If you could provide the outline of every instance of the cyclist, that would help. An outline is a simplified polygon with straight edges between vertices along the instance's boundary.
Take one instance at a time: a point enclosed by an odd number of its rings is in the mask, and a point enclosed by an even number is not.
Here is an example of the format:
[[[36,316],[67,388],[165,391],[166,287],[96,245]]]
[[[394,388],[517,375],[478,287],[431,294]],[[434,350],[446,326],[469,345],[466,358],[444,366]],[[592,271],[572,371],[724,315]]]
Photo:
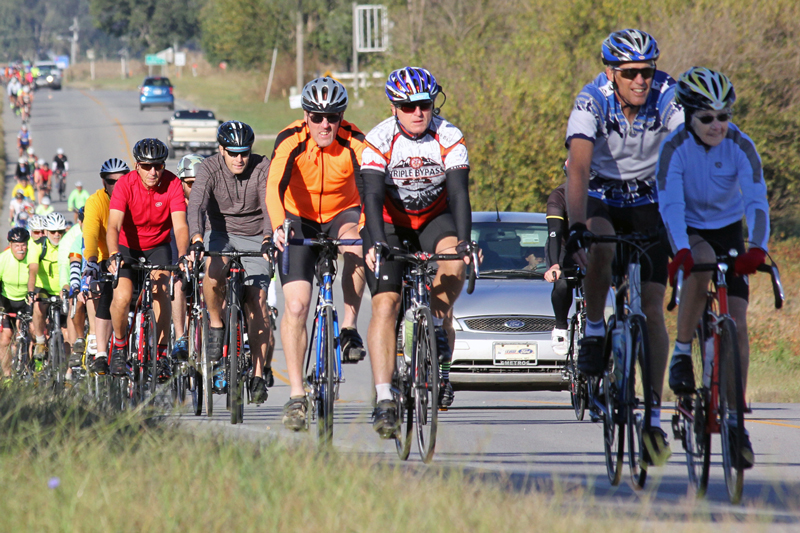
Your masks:
[[[51,164],[51,169],[55,175],[56,174],[60,173],[66,178],[69,167],[68,159],[64,152],[63,148],[58,148],[56,153]]]
[[[247,251],[260,250],[265,254],[272,244],[272,230],[266,206],[267,177],[270,165],[268,158],[252,152],[255,135],[251,127],[241,121],[229,121],[220,125],[217,132],[218,152],[204,160],[196,167],[189,161],[183,161],[183,174],[196,172],[193,193],[189,198],[188,213],[190,228],[192,258],[201,256],[206,248],[210,251]],[[267,359],[269,347],[273,342],[271,328],[269,324],[266,297],[270,281],[267,263],[260,258],[241,258],[246,271],[243,294],[248,333],[254,367],[249,385],[253,402],[260,403],[266,401],[271,380],[271,359]],[[222,309],[226,294],[225,258],[206,258],[203,292],[209,316],[209,337],[207,346],[211,360],[219,361],[222,356],[224,329]]]
[[[18,190],[15,194],[14,198],[10,201],[9,223],[15,226],[23,225],[27,219],[27,215],[32,214],[34,210],[33,205],[24,195],[22,191]]]
[[[116,258],[122,259],[118,285],[113,294],[111,313],[114,335],[114,343],[109,370],[113,374],[127,374],[126,350],[128,326],[127,318],[134,287],[134,271],[129,265],[143,258],[156,265],[168,265],[172,263],[172,253],[170,243],[170,232],[174,229],[179,255],[185,255],[188,245],[188,227],[186,221],[186,207],[180,182],[175,175],[165,169],[165,162],[168,156],[168,148],[161,140],[148,137],[137,142],[133,149],[133,155],[136,161],[136,168],[120,178],[110,199],[107,232],[107,242],[109,254],[109,270],[113,275],[117,269]],[[157,323],[158,360],[166,356],[166,344],[171,315],[168,299],[168,274],[164,271],[153,271],[154,285],[154,307]],[[138,274],[136,278],[136,290],[141,289]]]
[[[12,77],[9,81],[7,85],[7,93],[11,110],[15,111],[16,108],[17,94],[21,88],[18,78]]]
[[[658,213],[655,168],[660,143],[683,122],[683,115],[674,101],[674,80],[655,66],[660,52],[655,39],[644,31],[628,29],[611,33],[602,46],[602,58],[606,68],[594,81],[584,87],[577,97],[567,125],[566,145],[569,150],[567,188],[568,215],[571,223],[568,247],[578,265],[586,270],[584,281],[587,316],[586,330],[580,346],[578,361],[579,370],[589,376],[600,375],[604,367],[604,307],[611,279],[611,269],[615,247],[609,244],[594,244],[588,253],[584,248],[587,234],[614,235],[616,231],[645,233],[663,230],[663,224]],[[671,454],[666,436],[660,426],[660,407],[668,347],[668,340],[663,313],[663,301],[667,275],[668,249],[666,245],[655,245],[648,249],[642,263],[642,308],[646,317],[651,359],[650,366],[652,387],[657,404],[653,409],[649,429],[643,432],[647,462],[663,464]]]
[[[52,207],[50,197],[46,195],[42,197],[40,204],[35,208],[35,214],[45,217],[50,214],[54,212],[54,208]]]
[[[82,231],[84,216],[83,207],[78,212],[78,223],[74,224],[66,233],[59,244],[58,259],[59,264],[60,282],[63,289],[68,291],[70,299],[70,312],[71,320],[64,324],[67,328],[68,333],[67,338],[69,343],[72,347],[69,363],[70,367],[81,366],[81,358],[86,348],[86,341],[84,337],[84,332],[86,321],[86,309],[85,302],[77,299],[73,301],[72,297],[77,295],[80,290],[81,280],[81,273],[83,258],[83,240]]]
[[[28,231],[23,228],[13,228],[8,234],[9,248],[0,253],[0,284],[2,288],[0,292],[0,306],[8,313],[30,313],[30,307],[26,299],[28,283],[30,279],[30,270],[27,258],[28,244],[30,236]],[[4,376],[11,376],[11,352],[9,348],[12,340],[13,329],[10,318],[5,316],[2,322],[2,332],[0,332],[0,364]]]
[[[88,198],[85,206],[83,232],[85,265],[82,285],[89,286],[103,274],[108,272],[108,249],[106,241],[106,231],[108,224],[110,199],[117,181],[130,172],[129,166],[122,160],[115,157],[107,160],[101,165],[100,174],[103,186]],[[111,304],[113,296],[113,289],[111,283],[103,283],[100,288],[100,299],[88,301],[88,308],[90,316],[90,331],[87,337],[87,353],[94,356],[91,365],[92,371],[101,374],[108,373],[108,348],[112,332],[111,315]],[[95,317],[93,322],[91,318],[93,313]]]
[[[78,211],[85,206],[86,201],[89,197],[89,193],[83,189],[82,182],[78,180],[75,184],[75,189],[70,194],[68,198],[68,211],[74,212],[76,222],[78,218]]]
[[[12,190],[12,197],[15,197],[17,192],[21,191],[25,197],[31,202],[35,202],[35,195],[34,190],[29,181],[27,171],[26,169],[20,169],[21,163],[17,167],[16,176],[18,181]]]
[[[295,431],[304,429],[308,407],[304,387],[302,368],[307,342],[306,322],[311,301],[317,250],[311,247],[284,245],[288,237],[281,226],[286,218],[290,221],[296,238],[313,238],[323,232],[334,238],[357,239],[361,203],[356,183],[364,142],[363,133],[354,125],[342,119],[348,104],[347,90],[337,80],[322,76],[306,83],[301,95],[304,119],[295,121],[279,133],[272,156],[267,188],[267,202],[270,220],[275,228],[275,243],[282,254],[289,253],[290,272],[285,275],[281,268],[280,273],[285,301],[284,316],[281,323],[281,334],[291,388],[289,401],[284,407],[284,426]],[[340,336],[342,362],[355,363],[366,356],[356,325],[364,287],[364,275],[361,249],[357,247],[342,247],[344,258],[342,285],[345,309]]]
[[[58,252],[60,243],[66,231],[66,219],[59,213],[52,213],[45,218],[45,238],[31,244],[29,252],[31,259],[31,279],[28,283],[28,296],[30,303],[34,304],[33,299],[37,296],[45,299],[51,296],[61,295],[60,272],[58,262]],[[39,360],[43,359],[46,351],[45,344],[45,321],[47,314],[47,302],[36,302],[33,306],[33,319],[32,323],[35,340],[34,358]]]
[[[17,144],[19,152],[19,156],[21,157],[25,154],[26,150],[30,147],[32,140],[30,133],[26,124],[22,124],[20,131],[17,136]]]
[[[373,246],[377,242],[399,247],[406,240],[411,247],[425,252],[448,253],[463,251],[471,236],[471,210],[468,190],[469,168],[468,153],[461,131],[440,116],[434,105],[441,88],[432,74],[424,68],[405,67],[390,73],[385,91],[392,105],[391,116],[368,132],[361,170],[366,225],[362,231],[366,266],[374,272],[376,259]],[[374,415],[373,427],[382,438],[390,438],[398,427],[397,408],[390,391],[396,353],[395,325],[400,305],[403,264],[397,261],[389,261],[381,268],[381,281],[369,272],[367,278],[372,294],[372,314],[368,334],[368,342],[378,403]],[[431,288],[431,301],[441,373],[440,404],[450,406],[454,398],[449,372],[454,336],[452,321],[452,307],[462,288],[465,275],[463,262],[442,261]]]
[[[564,243],[569,225],[568,220],[566,200],[566,183],[561,183],[548,197],[546,209],[546,219],[548,227],[548,237],[545,244],[545,259],[548,269],[544,274],[545,280],[552,283],[551,301],[555,317],[555,326],[551,334],[551,344],[556,355],[566,355],[569,349],[568,328],[568,315],[573,300],[572,285],[562,278],[562,265],[566,268],[573,265],[571,258],[566,257]]]
[[[30,240],[37,241],[45,237],[45,226],[46,226],[44,218],[38,215],[32,214],[28,221],[28,229],[30,233]]]
[[[50,194],[52,172],[50,168],[46,163],[44,159],[38,159],[36,163],[34,174],[34,180],[38,193],[38,199],[39,203],[42,203],[43,197]]]
[[[659,205],[675,255],[669,266],[670,284],[674,282],[678,269],[683,267],[685,279],[681,293],[676,341],[669,373],[669,385],[676,394],[692,393],[695,389],[691,352],[692,336],[703,312],[711,272],[690,272],[694,263],[714,263],[717,255],[735,248],[739,253],[734,266],[726,273],[730,313],[736,323],[745,391],[749,362],[749,343],[746,317],[749,293],[748,278],[765,260],[770,231],[769,206],[761,159],[752,140],[730,121],[736,96],[733,85],[724,74],[703,67],[693,67],[679,77],[675,99],[684,107],[685,123],[668,137],[661,149],[657,170]],[[744,440],[735,451],[745,468],[753,467],[754,455],[747,430]],[[750,245],[746,253],[743,236],[742,217],[746,218]],[[735,425],[736,413],[731,412],[729,416]]]

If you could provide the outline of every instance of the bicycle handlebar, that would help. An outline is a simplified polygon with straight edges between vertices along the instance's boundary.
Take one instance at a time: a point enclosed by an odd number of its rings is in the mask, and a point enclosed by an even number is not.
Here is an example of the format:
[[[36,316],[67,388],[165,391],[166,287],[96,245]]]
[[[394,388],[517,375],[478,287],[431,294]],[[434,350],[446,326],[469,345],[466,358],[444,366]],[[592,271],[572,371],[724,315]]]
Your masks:
[[[334,239],[327,237],[325,233],[320,233],[314,238],[304,238],[300,239],[294,238],[289,238],[289,233],[291,229],[291,219],[285,219],[283,225],[285,242],[281,268],[284,275],[288,275],[290,260],[287,251],[288,246],[292,245],[297,246],[306,246],[329,247],[334,248],[340,246],[359,246],[363,244],[362,239]]]
[[[464,254],[469,254],[471,259],[468,271],[468,275],[467,294],[472,294],[474,290],[475,280],[479,278],[478,245],[473,241],[468,244],[464,253],[448,254],[440,254],[424,252],[409,253],[397,248],[379,242],[374,245],[376,259],[375,266],[375,278],[380,280],[380,267],[382,258],[391,259],[397,259],[414,263],[420,265],[436,261],[459,260],[463,260]]]

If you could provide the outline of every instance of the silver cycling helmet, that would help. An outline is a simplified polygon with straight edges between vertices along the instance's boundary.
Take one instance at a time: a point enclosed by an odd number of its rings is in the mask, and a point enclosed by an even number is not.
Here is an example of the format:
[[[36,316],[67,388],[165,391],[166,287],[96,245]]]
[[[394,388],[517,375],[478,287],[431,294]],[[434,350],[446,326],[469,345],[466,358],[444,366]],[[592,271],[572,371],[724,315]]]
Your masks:
[[[345,111],[348,105],[348,96],[347,91],[341,83],[330,77],[320,77],[309,82],[304,86],[301,96],[301,104],[303,109],[308,112],[323,113],[340,113]]]

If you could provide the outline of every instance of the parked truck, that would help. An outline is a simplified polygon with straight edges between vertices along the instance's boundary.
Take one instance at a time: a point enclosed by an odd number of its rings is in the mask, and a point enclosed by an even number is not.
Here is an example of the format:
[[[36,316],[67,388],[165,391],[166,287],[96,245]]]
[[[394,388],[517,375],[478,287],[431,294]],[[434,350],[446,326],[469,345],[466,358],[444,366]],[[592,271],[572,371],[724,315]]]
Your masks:
[[[217,150],[217,129],[220,123],[216,118],[213,112],[208,110],[179,110],[174,113],[170,119],[163,122],[169,125],[168,138],[168,144],[170,151],[170,157],[177,157],[177,151],[201,153],[211,153]]]

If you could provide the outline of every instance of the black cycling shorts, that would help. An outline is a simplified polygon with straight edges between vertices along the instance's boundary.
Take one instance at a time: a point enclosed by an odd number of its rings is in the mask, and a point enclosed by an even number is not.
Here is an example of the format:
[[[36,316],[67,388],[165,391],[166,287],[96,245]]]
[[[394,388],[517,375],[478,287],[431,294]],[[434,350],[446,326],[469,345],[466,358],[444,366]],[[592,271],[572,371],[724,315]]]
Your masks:
[[[149,250],[142,251],[136,250],[132,250],[119,244],[119,252],[122,256],[123,264],[118,277],[132,280],[135,292],[140,290],[143,283],[142,270],[135,270],[128,265],[135,263],[139,263],[139,258],[145,258],[151,265],[172,265],[172,251],[168,241]]]
[[[745,253],[742,221],[739,221],[725,227],[718,229],[700,229],[687,227],[687,235],[697,235],[710,244],[717,255],[727,254],[731,249],[735,249],[741,254]],[[749,286],[748,275],[741,276],[736,274],[733,268],[729,268],[726,274],[726,281],[728,285],[728,295],[742,298],[749,302]]]
[[[111,320],[111,316],[110,309],[113,298],[113,289],[111,281],[109,282],[100,284],[100,295],[95,304],[95,312],[96,318],[107,320]],[[100,261],[101,273],[108,273],[108,260]]]
[[[343,211],[337,215],[329,222],[321,224],[317,222],[297,216],[287,212],[285,217],[292,220],[293,238],[315,238],[320,233],[325,233],[331,238],[338,238],[341,228],[347,224],[358,224],[360,216],[360,207],[353,207]],[[282,285],[290,282],[302,280],[311,283],[315,275],[315,268],[318,255],[318,251],[315,247],[290,245],[287,249],[289,256],[289,274],[284,274],[281,266],[284,252],[279,252],[277,263]]]
[[[666,286],[668,275],[667,268],[671,249],[666,236],[666,231],[657,204],[652,204],[630,207],[613,207],[609,206],[599,199],[589,197],[587,203],[587,218],[602,218],[610,222],[618,233],[630,233],[635,232],[645,234],[656,231],[658,232],[660,240],[646,249],[644,255],[641,259],[641,282],[654,282]]]
[[[439,242],[446,237],[457,237],[454,219],[448,211],[439,215],[422,228],[416,230],[390,224],[384,222],[384,231],[387,237],[387,243],[390,247],[405,248],[404,242],[408,242],[408,248],[413,252],[419,251],[434,253]],[[381,279],[376,281],[373,270],[366,269],[366,280],[372,295],[387,292],[401,293],[403,273],[405,262],[397,261],[386,260],[381,266],[380,273]],[[361,231],[365,256],[375,244],[365,226]]]
[[[19,301],[13,301],[1,296],[0,297],[0,303],[6,312],[19,314],[26,313],[31,314],[31,308],[25,300]],[[2,324],[3,328],[11,329],[12,327],[11,319],[7,315],[3,317]]]

